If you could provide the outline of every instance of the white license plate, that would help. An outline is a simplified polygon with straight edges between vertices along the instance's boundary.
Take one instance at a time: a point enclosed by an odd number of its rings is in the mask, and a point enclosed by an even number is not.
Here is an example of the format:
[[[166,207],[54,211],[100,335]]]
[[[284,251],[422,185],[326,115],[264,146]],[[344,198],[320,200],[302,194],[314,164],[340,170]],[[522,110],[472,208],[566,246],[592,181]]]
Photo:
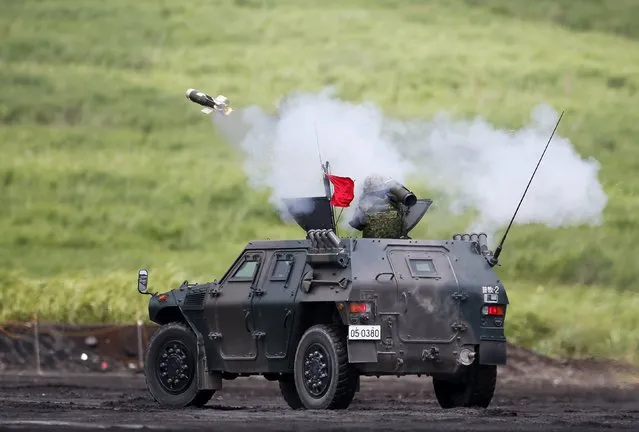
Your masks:
[[[381,340],[381,325],[349,325],[348,334],[348,340]]]

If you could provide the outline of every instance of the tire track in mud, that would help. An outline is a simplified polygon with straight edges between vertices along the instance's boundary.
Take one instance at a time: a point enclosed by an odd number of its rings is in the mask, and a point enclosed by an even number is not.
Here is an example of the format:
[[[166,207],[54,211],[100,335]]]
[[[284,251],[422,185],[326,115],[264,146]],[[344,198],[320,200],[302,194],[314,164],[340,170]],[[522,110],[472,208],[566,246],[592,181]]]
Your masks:
[[[137,362],[137,326],[106,327],[40,326],[39,347],[43,375],[35,375],[35,342],[33,328],[18,325],[0,332],[0,430],[26,430],[71,431],[108,429],[125,430],[245,430],[268,432],[276,430],[317,431],[340,430],[433,430],[446,431],[479,430],[622,430],[639,429],[639,384],[620,385],[615,378],[616,373],[639,376],[636,369],[606,361],[555,360],[509,344],[508,365],[499,368],[497,389],[491,406],[485,410],[458,409],[444,410],[436,403],[430,378],[403,377],[362,378],[361,389],[347,411],[293,411],[285,404],[276,383],[253,377],[224,382],[224,386],[203,409],[167,410],[160,408],[147,392],[142,374],[128,369]],[[155,328],[145,327],[144,345]],[[104,359],[110,366],[105,370],[99,366]],[[80,359],[86,352],[87,360]],[[92,334],[95,340],[88,344]]]
[[[586,388],[505,382],[499,385],[491,408],[442,410],[435,401],[430,378],[363,378],[360,391],[349,409],[344,411],[293,411],[284,403],[276,383],[259,378],[242,378],[224,383],[225,387],[202,409],[165,410],[156,404],[147,392],[141,374],[85,374],[67,375],[59,373],[52,375],[5,374],[0,376],[0,430],[47,430],[51,431],[110,430],[252,430],[266,431],[393,430],[428,430],[451,431],[474,430],[631,430],[639,425],[639,386]]]

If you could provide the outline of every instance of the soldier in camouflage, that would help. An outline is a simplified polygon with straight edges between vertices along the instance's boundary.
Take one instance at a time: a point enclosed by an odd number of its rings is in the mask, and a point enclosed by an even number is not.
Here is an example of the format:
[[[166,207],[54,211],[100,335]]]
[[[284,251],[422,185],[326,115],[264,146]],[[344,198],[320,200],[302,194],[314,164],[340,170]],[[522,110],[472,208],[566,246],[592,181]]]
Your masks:
[[[365,179],[363,186],[362,196],[359,201],[356,211],[356,215],[350,223],[351,226],[362,231],[362,237],[367,238],[399,238],[402,236],[403,224],[403,215],[397,203],[389,198],[388,193],[388,182],[392,180],[378,175],[371,175]]]

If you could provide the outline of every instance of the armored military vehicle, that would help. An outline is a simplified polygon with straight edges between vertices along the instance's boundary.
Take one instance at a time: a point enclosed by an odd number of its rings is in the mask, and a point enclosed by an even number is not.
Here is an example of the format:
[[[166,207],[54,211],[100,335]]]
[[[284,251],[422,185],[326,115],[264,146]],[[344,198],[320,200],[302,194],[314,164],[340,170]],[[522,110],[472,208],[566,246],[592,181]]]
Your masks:
[[[488,249],[486,234],[456,234],[449,240],[398,238],[338,238],[332,205],[328,196],[291,198],[284,201],[305,237],[291,240],[251,240],[219,280],[203,283],[185,283],[163,293],[149,293],[147,270],[139,271],[138,292],[150,295],[149,318],[160,326],[149,342],[144,369],[150,394],[164,407],[204,406],[225,380],[254,375],[278,382],[283,398],[292,409],[346,409],[359,389],[360,376],[383,376],[430,375],[440,407],[489,407],[495,390],[498,365],[506,364],[506,340],[504,328],[508,302],[507,292],[494,271],[505,235],[494,254]],[[433,201],[417,198],[403,186],[390,191],[405,208],[404,235],[420,222]],[[213,107],[210,96],[200,99]]]
[[[149,391],[160,404],[170,406],[204,405],[222,385],[222,380],[251,375],[260,375],[279,382],[283,397],[292,408],[325,409],[346,409],[357,391],[360,376],[401,375],[432,375],[437,398],[442,407],[473,406],[487,407],[493,395],[496,381],[496,366],[507,361],[504,322],[508,300],[506,292],[492,268],[484,234],[459,235],[450,240],[339,238],[332,223],[329,201],[326,197],[312,198],[314,210],[311,214],[294,213],[294,217],[307,234],[304,240],[251,240],[220,280],[206,283],[184,283],[171,291],[152,295],[149,305],[149,318],[161,326],[154,334],[148,348],[145,366]],[[413,222],[426,212],[431,200],[418,200],[411,209]],[[139,285],[140,292],[147,292],[147,272],[141,271]],[[302,208],[301,198],[288,200],[289,208]]]

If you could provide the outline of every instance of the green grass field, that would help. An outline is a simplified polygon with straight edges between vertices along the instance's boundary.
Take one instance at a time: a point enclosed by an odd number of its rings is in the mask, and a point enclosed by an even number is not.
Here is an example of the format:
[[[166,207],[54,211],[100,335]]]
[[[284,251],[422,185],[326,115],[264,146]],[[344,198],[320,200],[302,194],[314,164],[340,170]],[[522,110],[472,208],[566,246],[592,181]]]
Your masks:
[[[637,169],[639,165],[639,47],[638,1],[625,0],[567,2],[514,0],[471,1],[311,0],[159,1],[0,0],[0,224],[0,320],[25,319],[36,311],[41,319],[74,322],[130,322],[145,315],[145,300],[134,288],[137,268],[149,267],[152,286],[168,288],[184,280],[210,280],[220,275],[249,239],[304,236],[297,226],[283,224],[268,202],[268,191],[251,191],[241,167],[241,156],[219,138],[205,117],[183,97],[185,89],[192,87],[225,95],[238,107],[255,103],[269,109],[282,95],[295,90],[316,91],[333,84],[344,99],[374,101],[396,116],[426,118],[442,108],[463,118],[480,114],[497,126],[515,128],[525,123],[532,108],[543,101],[567,112],[558,132],[572,141],[582,157],[594,156],[603,165],[599,175],[609,199],[602,226],[552,230],[542,226],[515,226],[505,248],[499,269],[511,297],[508,334],[513,341],[553,355],[598,355],[639,362],[639,269],[635,247],[639,208]],[[443,216],[430,213],[412,235],[448,238],[461,227],[436,222]]]

